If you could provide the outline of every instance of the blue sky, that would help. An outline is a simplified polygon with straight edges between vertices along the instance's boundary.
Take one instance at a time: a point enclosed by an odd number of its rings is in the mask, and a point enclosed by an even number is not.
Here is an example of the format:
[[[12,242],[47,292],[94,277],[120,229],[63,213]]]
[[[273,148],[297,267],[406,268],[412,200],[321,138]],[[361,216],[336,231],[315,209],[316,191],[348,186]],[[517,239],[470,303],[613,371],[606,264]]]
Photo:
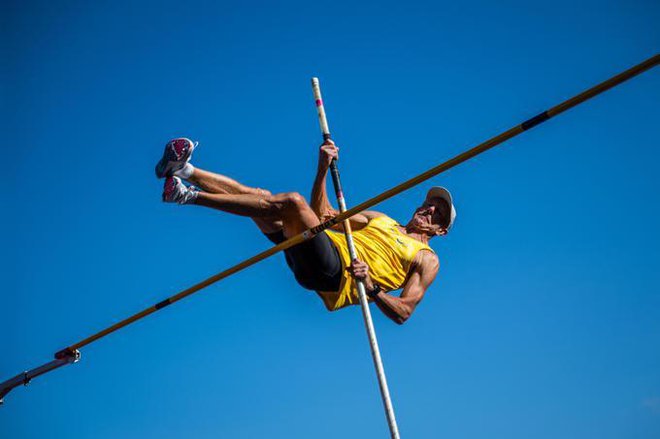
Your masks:
[[[7,2],[2,7],[2,114],[4,137],[3,270],[0,380],[48,361],[54,352],[270,246],[249,221],[203,209],[162,204],[153,168],[167,139],[182,135],[201,141],[193,163],[271,190],[309,193],[320,137],[309,80],[320,76],[331,130],[342,151],[340,164],[348,205],[362,201],[657,53],[660,46],[660,4],[650,1],[602,2],[303,2]],[[439,277],[410,321],[400,328],[372,309],[403,438],[654,438],[660,436],[660,291],[657,166],[660,111],[660,72],[657,68],[431,181],[453,190],[459,215],[453,232],[433,244],[442,261]],[[13,391],[0,411],[1,438],[217,438],[387,437],[387,430],[358,307],[329,314],[315,296],[297,287],[280,254],[82,350],[83,360]],[[425,192],[422,185],[378,207],[404,223]]]

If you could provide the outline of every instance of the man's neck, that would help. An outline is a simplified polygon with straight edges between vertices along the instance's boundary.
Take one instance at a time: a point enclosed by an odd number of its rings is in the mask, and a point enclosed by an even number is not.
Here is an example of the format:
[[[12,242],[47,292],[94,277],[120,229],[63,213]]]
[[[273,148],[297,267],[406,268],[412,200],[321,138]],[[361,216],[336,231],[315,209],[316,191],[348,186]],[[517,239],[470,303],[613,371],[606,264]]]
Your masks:
[[[428,245],[431,237],[429,234],[424,231],[417,230],[409,225],[405,226],[399,226],[400,230],[408,236],[421,242]]]

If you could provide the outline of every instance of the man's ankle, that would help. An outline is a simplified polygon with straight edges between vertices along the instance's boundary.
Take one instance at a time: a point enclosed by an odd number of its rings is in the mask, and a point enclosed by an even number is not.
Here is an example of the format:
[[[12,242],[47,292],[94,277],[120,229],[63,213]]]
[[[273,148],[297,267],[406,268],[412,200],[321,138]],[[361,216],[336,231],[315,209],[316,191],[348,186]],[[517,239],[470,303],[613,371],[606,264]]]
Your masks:
[[[175,171],[173,175],[177,176],[183,179],[187,180],[191,177],[193,173],[195,168],[192,164],[188,162],[180,169],[176,171]]]

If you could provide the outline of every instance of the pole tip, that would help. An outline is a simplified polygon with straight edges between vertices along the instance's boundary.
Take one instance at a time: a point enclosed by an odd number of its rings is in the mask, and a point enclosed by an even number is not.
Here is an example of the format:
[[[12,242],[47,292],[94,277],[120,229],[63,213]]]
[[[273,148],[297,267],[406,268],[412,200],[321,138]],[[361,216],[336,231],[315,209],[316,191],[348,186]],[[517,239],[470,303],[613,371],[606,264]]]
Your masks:
[[[316,84],[315,85],[319,83],[319,81],[318,77],[312,77],[311,80],[312,84]]]

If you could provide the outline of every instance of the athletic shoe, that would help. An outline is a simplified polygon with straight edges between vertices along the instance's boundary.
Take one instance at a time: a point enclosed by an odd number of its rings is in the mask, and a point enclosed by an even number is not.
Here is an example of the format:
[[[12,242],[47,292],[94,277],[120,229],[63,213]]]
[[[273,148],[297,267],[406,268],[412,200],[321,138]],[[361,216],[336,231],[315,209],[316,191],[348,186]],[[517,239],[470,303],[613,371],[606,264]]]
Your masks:
[[[180,178],[176,177],[166,177],[162,195],[163,202],[183,204],[188,204],[194,202],[196,199],[199,191],[193,186],[188,187],[184,185]]]
[[[199,143],[186,138],[177,138],[167,143],[162,157],[156,166],[155,171],[158,178],[170,177],[179,169],[183,168],[190,159],[194,150]]]

